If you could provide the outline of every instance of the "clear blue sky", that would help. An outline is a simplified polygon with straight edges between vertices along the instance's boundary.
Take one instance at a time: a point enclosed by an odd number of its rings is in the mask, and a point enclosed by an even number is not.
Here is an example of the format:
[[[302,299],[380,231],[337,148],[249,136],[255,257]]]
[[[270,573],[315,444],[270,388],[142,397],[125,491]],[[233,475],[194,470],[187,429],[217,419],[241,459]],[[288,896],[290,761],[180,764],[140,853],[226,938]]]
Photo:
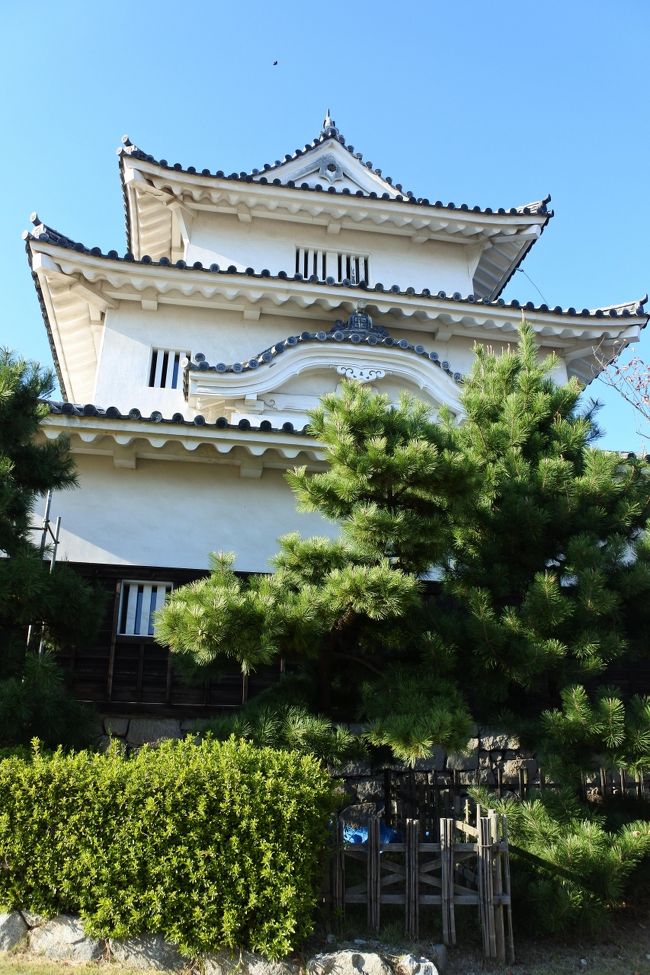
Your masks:
[[[417,196],[496,207],[522,204],[551,192],[556,215],[523,266],[550,305],[590,307],[641,297],[650,286],[648,231],[650,224],[649,86],[645,61],[650,27],[648,0],[547,0],[542,4],[518,2],[365,2],[289,3],[156,0],[148,4],[113,0],[1,0],[0,85],[2,92],[2,218],[0,222],[0,343],[49,365],[50,354],[20,235],[32,210],[58,230],[89,245],[126,250],[122,201],[115,150],[123,133],[157,158],[228,171],[261,167],[317,136],[327,106],[349,143]],[[608,433],[602,445],[618,449],[640,449],[635,416],[598,382],[589,389],[607,403],[600,418]],[[505,297],[541,302],[536,288],[519,272]],[[637,349],[650,360],[650,327]]]

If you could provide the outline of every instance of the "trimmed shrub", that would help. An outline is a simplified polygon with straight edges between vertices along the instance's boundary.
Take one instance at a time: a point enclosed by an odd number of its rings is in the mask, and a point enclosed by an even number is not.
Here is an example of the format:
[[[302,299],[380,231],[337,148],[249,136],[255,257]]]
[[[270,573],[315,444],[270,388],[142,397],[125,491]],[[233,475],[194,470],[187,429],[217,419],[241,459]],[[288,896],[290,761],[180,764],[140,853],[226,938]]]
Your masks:
[[[167,741],[127,758],[116,745],[105,754],[84,752],[43,756],[37,747],[29,761],[15,756],[0,763],[0,906],[7,911],[22,907],[41,914],[79,913],[90,934],[121,937],[158,932],[190,956],[223,947],[251,949],[276,959],[290,952],[311,930],[329,814],[334,809],[330,779],[314,758],[256,747],[245,742]]]

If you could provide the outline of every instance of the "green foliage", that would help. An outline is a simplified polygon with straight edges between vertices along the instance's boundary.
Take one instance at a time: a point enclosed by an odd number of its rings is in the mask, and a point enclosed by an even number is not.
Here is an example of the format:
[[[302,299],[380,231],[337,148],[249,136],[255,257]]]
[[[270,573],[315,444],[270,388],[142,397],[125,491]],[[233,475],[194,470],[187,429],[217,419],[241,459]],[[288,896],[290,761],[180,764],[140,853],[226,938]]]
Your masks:
[[[345,383],[340,396],[327,395],[312,416],[312,432],[326,447],[328,470],[314,474],[301,467],[287,476],[302,509],[319,512],[340,526],[339,540],[282,537],[273,575],[240,581],[228,565],[216,566],[211,579],[176,594],[160,615],[158,636],[183,657],[214,668],[230,657],[246,670],[280,656],[314,680],[321,714],[372,720],[371,742],[412,763],[435,744],[456,743],[468,728],[469,716],[521,732],[525,724],[534,745],[560,743],[562,691],[607,681],[617,664],[647,657],[650,640],[650,549],[646,527],[650,509],[647,464],[596,450],[591,446],[598,434],[592,407],[581,413],[577,380],[558,386],[551,378],[555,358],[539,361],[532,330],[523,324],[518,346],[497,355],[477,346],[474,367],[462,386],[463,423],[443,412],[441,422],[433,423],[424,405],[404,396],[397,407],[361,384]],[[601,699],[580,742],[592,757],[611,752],[621,711]],[[643,721],[614,747],[623,765],[643,761]],[[434,566],[442,584],[427,593],[422,578]],[[409,695],[400,691],[406,673]],[[562,767],[574,775],[573,760]]]
[[[534,923],[536,931],[541,934],[579,933],[592,934],[602,929],[611,913],[633,895],[639,871],[650,865],[650,821],[631,821],[614,832],[606,830],[603,817],[593,811],[587,812],[571,792],[545,793],[544,798],[528,802],[513,800],[496,801],[478,789],[474,796],[481,802],[496,808],[507,815],[512,858],[513,904],[516,919],[521,925]],[[517,855],[517,847],[537,859]]]
[[[388,398],[356,383],[345,383],[341,395],[329,394],[323,397],[321,407],[311,414],[311,432],[326,445],[329,468],[325,473],[310,474],[302,467],[287,475],[302,510],[319,511],[331,520],[341,523],[343,535],[360,555],[371,560],[390,559],[392,565],[408,573],[424,572],[447,555],[453,518],[470,496],[474,467],[454,447],[454,433],[432,422],[428,406],[403,394],[398,407],[393,407]]]
[[[29,517],[36,498],[52,488],[58,489],[72,486],[75,482],[74,466],[68,451],[68,442],[61,438],[38,444],[35,439],[39,424],[49,410],[40,401],[52,392],[54,380],[51,373],[42,371],[36,364],[17,358],[7,350],[0,350],[0,552],[13,557],[27,537]]]
[[[101,617],[102,597],[95,587],[87,583],[64,562],[59,562],[51,573],[35,547],[24,544],[12,559],[0,559],[0,634],[3,638],[3,652],[0,656],[0,677],[20,675],[22,671],[27,627],[31,624],[43,625],[43,636],[46,643],[54,647],[75,646],[94,639]],[[15,643],[16,655],[9,652]]]
[[[10,677],[0,682],[0,743],[11,746],[18,745],[27,746],[36,735],[47,748],[54,748],[58,745],[69,747],[82,747],[92,741],[96,733],[96,722],[94,712],[71,698],[65,687],[63,674],[50,653],[46,653],[41,656],[30,654],[25,659],[22,677]]]
[[[128,759],[115,747],[106,754],[89,753],[42,755],[37,749],[30,761],[13,757],[0,762],[0,901],[4,909],[25,908],[48,916],[59,912],[80,913],[89,931],[98,935],[122,937],[157,931],[191,957],[221,947],[248,948],[278,959],[289,952],[311,931],[328,816],[333,806],[329,778],[314,759],[232,740],[222,743],[206,740],[197,745],[190,741],[162,743],[157,749],[144,748]]]
[[[418,659],[426,643],[427,595],[417,575],[442,555],[451,543],[451,515],[467,502],[471,488],[471,466],[449,447],[454,437],[431,421],[425,406],[405,396],[398,407],[356,383],[345,383],[341,397],[325,397],[322,408],[313,415],[313,430],[328,446],[329,470],[313,476],[300,468],[287,476],[303,509],[318,509],[341,524],[340,540],[322,538],[303,539],[296,533],[281,537],[272,575],[240,579],[232,572],[232,556],[216,556],[210,578],[175,592],[157,618],[157,637],[189,663],[217,671],[228,660],[237,659],[244,672],[282,655],[290,666],[310,674],[319,694],[309,703],[323,715],[366,716],[360,687],[392,665],[396,647],[406,666]],[[439,694],[423,718],[427,741],[446,742],[452,738],[451,721],[458,721],[458,736],[463,734],[470,720],[457,693],[450,705]],[[422,753],[423,741],[415,738],[410,748],[401,732],[395,753],[413,759]],[[375,740],[388,743],[388,726],[374,727]],[[248,715],[242,724],[256,740]],[[286,714],[275,717],[283,727]]]
[[[211,576],[174,591],[156,618],[156,633],[158,640],[168,645],[188,666],[209,667],[218,672],[226,661],[236,660],[246,673],[282,653],[301,652],[317,654],[319,644],[333,629],[343,627],[351,618],[362,616],[379,621],[403,615],[417,597],[419,587],[415,577],[397,573],[385,561],[372,565],[355,562],[353,554],[340,544],[323,539],[300,540],[295,534],[280,539],[281,550],[276,559],[277,571],[271,576],[255,576],[243,581],[232,570],[233,555],[212,555]],[[315,576],[309,560],[317,552],[321,562],[319,577]],[[307,557],[307,564],[301,579],[295,564],[303,552]]]
[[[156,635],[158,640],[171,646],[180,662],[190,666],[205,667],[216,662],[220,664],[234,659],[240,663],[243,671],[247,673],[256,665],[268,663],[277,651],[279,624],[275,605],[269,594],[267,580],[261,576],[250,585],[239,579],[231,569],[234,556],[221,554],[211,556],[211,575],[172,592],[163,610],[156,615]]]
[[[30,658],[41,640],[51,649],[78,645],[94,637],[102,607],[97,592],[64,564],[57,565],[53,573],[48,572],[40,552],[30,539],[29,521],[36,499],[50,490],[75,486],[74,466],[65,438],[48,441],[38,440],[38,428],[48,409],[40,400],[52,391],[53,376],[5,351],[0,351],[0,557],[0,589],[0,744],[27,743],[36,734],[49,745],[80,745],[90,724],[77,704],[66,696],[61,675],[51,659],[34,662]],[[29,624],[33,624],[33,641],[28,654],[25,643]]]
[[[545,733],[545,766],[564,780],[576,780],[580,772],[593,768],[593,755],[598,755],[602,766],[610,768],[624,768],[634,773],[650,768],[650,697],[635,696],[626,702],[621,699],[620,692],[612,688],[601,688],[591,697],[581,685],[564,688],[561,693],[562,708],[545,711],[542,717],[542,726]]]
[[[628,650],[627,610],[630,586],[639,593],[650,581],[646,570],[640,575],[635,556],[650,510],[648,482],[643,463],[590,449],[597,432],[592,413],[578,413],[579,384],[575,380],[558,387],[549,377],[553,359],[539,363],[531,328],[523,327],[519,347],[496,357],[478,347],[475,366],[464,387],[463,402],[468,416],[457,432],[459,450],[473,458],[484,473],[475,509],[455,526],[454,556],[446,574],[445,586],[458,608],[453,619],[454,636],[463,670],[478,689],[484,707],[530,705],[522,689],[543,694],[606,673],[608,666]]]
[[[388,669],[381,679],[363,686],[363,712],[371,721],[366,737],[369,743],[377,747],[389,747],[398,759],[411,766],[418,758],[427,758],[435,744],[452,751],[463,751],[471,734],[471,722],[462,698],[457,688],[447,681],[436,679],[435,674],[422,672],[422,668],[393,667]]]
[[[260,704],[256,698],[242,711],[213,718],[201,723],[197,729],[202,734],[212,735],[219,740],[226,740],[232,736],[250,742],[258,747],[266,747],[285,750],[313,756],[322,761],[336,765],[364,753],[359,739],[344,727],[334,724],[326,718],[312,714],[303,706],[292,704]]]

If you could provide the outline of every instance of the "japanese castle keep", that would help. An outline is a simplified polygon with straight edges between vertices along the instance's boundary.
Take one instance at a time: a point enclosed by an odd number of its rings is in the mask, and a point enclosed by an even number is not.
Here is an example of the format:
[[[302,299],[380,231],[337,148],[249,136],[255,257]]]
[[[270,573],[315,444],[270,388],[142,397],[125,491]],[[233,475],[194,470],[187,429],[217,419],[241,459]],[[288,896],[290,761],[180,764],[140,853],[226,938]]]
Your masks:
[[[176,679],[166,652],[154,643],[151,616],[171,587],[204,574],[212,550],[236,551],[238,571],[267,571],[277,536],[296,527],[305,535],[334,532],[315,515],[298,514],[283,472],[295,465],[322,468],[322,449],[306,432],[307,412],[348,376],[395,397],[409,389],[436,409],[443,403],[460,416],[459,383],[471,364],[474,342],[487,342],[497,350],[514,338],[524,310],[542,350],[559,354],[558,382],[573,374],[588,383],[597,369],[593,347],[609,352],[636,339],[647,318],[639,301],[592,310],[506,302],[499,295],[551,219],[548,199],[499,210],[415,198],[349,146],[328,113],[319,136],[305,147],[250,172],[227,174],[154,159],[125,138],[118,154],[126,214],[127,254],[86,247],[36,219],[25,243],[65,402],[52,404],[42,429],[46,438],[67,434],[78,469],[80,489],[55,495],[52,510],[63,519],[59,555],[106,588],[108,608],[100,641],[70,661],[77,696],[119,709],[192,709],[239,702],[249,690],[238,673],[212,684],[191,686]],[[268,674],[249,678],[263,684]]]

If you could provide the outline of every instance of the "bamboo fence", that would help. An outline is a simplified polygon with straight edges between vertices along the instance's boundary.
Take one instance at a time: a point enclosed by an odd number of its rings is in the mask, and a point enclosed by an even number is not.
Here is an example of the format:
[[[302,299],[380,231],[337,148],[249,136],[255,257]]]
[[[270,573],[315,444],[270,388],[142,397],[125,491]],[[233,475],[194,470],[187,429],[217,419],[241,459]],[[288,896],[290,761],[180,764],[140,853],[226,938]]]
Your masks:
[[[475,827],[468,820],[441,817],[436,832],[439,839],[435,842],[421,835],[420,823],[414,819],[406,819],[403,839],[398,842],[381,842],[380,816],[369,817],[367,843],[351,843],[344,840],[344,820],[339,816],[332,865],[332,904],[337,918],[343,920],[347,905],[363,904],[367,905],[367,924],[372,932],[379,933],[382,907],[386,905],[403,905],[406,936],[418,938],[421,915],[430,909],[440,909],[443,941],[447,945],[456,945],[456,907],[461,906],[475,907],[482,936],[484,957],[514,963],[514,942],[512,922],[510,872],[506,817],[491,810],[484,816],[478,807]],[[348,884],[345,871],[350,861],[361,862],[365,868],[365,880]]]

